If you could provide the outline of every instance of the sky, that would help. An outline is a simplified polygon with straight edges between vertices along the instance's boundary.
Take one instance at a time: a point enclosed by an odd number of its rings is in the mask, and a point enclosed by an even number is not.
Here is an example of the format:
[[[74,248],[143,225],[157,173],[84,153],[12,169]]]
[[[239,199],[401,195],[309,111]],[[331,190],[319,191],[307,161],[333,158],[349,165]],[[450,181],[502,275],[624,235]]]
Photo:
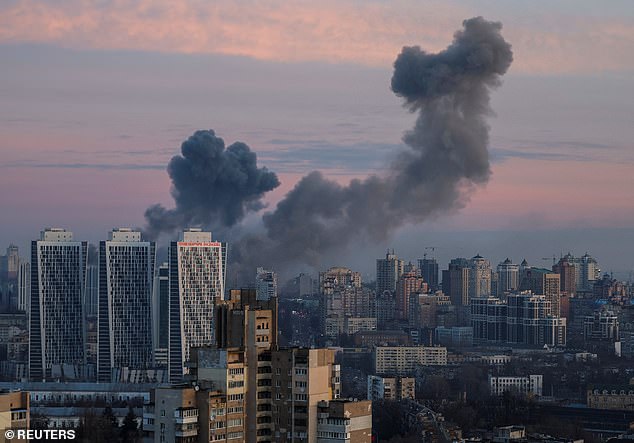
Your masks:
[[[387,241],[356,244],[334,264],[349,264],[372,279],[373,259],[390,247],[409,260],[427,253],[436,255],[442,266],[453,256],[485,255],[495,263],[509,257],[541,266],[565,252],[594,254],[603,268],[626,278],[634,267],[634,11],[631,1],[399,1],[181,1],[7,1],[0,2],[0,246],[16,243],[25,251],[44,226],[60,226],[73,230],[77,238],[98,242],[114,226],[143,226],[143,211],[154,202],[173,207],[166,165],[185,139],[197,129],[212,129],[228,143],[243,141],[258,153],[258,162],[279,174],[282,185],[265,197],[270,211],[304,174],[317,169],[341,183],[381,172],[403,146],[402,134],[413,126],[415,118],[389,89],[393,62],[403,46],[418,45],[430,53],[444,49],[464,19],[480,15],[503,23],[502,35],[513,45],[514,61],[501,86],[492,95],[491,142],[492,176],[487,184],[476,189],[465,208],[402,229]],[[261,214],[254,214],[245,223],[256,223]]]

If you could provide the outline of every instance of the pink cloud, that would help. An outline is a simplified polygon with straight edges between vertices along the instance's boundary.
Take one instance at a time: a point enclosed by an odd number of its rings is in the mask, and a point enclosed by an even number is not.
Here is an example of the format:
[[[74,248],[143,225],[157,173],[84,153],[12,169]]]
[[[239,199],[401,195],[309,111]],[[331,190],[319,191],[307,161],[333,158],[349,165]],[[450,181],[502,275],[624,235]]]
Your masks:
[[[296,2],[270,1],[212,2],[200,1],[178,2],[163,0],[147,1],[117,0],[104,7],[85,0],[45,3],[35,0],[23,0],[5,8],[0,15],[0,42],[29,42],[50,43],[67,47],[89,49],[125,49],[190,53],[206,53],[240,55],[275,61],[343,61],[379,66],[389,66],[402,45],[420,44],[429,50],[439,50],[449,42],[453,32],[464,18],[489,13],[491,19],[499,19],[505,23],[504,35],[513,43],[516,55],[513,72],[532,73],[565,73],[630,70],[634,67],[634,30],[627,18],[614,17],[602,19],[574,16],[574,10],[567,15],[537,9],[530,16],[510,15],[493,8],[489,11],[470,3],[460,5],[455,2],[402,0],[387,2],[366,2],[326,0],[319,2],[302,1]]]

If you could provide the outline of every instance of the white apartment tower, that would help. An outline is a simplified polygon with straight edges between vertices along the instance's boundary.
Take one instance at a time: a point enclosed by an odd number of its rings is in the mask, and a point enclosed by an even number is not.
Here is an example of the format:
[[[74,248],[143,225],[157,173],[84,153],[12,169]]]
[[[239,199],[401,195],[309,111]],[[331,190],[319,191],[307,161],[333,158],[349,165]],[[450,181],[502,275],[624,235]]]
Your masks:
[[[99,252],[98,320],[98,342],[97,373],[99,382],[112,382],[112,369],[149,369],[153,360],[152,305],[155,259],[155,242],[142,241],[141,233],[128,228],[119,228],[110,232],[108,241],[100,241]]]
[[[216,299],[223,299],[225,284],[226,245],[212,240],[212,233],[192,228],[181,233],[179,241],[170,244],[169,254],[169,377],[171,382],[179,382],[188,371],[184,364],[190,360],[190,348],[215,345],[215,324],[214,315]]]
[[[41,231],[40,240],[32,242],[31,253],[31,300],[29,310],[30,339],[29,358],[29,378],[33,381],[65,377],[77,377],[77,369],[85,364],[85,330],[83,305],[86,277],[86,268],[87,242],[74,241],[72,232],[57,227]]]

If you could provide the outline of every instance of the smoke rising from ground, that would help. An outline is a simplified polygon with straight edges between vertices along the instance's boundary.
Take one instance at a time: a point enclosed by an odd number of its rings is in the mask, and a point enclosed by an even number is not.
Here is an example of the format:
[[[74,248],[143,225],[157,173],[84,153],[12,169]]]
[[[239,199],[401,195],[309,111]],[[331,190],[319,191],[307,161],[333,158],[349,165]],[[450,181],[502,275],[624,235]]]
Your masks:
[[[257,264],[279,269],[299,263],[318,265],[321,257],[345,250],[354,239],[382,240],[405,223],[416,223],[465,205],[473,188],[488,181],[490,170],[488,147],[490,129],[485,118],[491,114],[489,91],[497,86],[513,59],[510,45],[501,36],[501,24],[478,17],[463,21],[463,29],[455,33],[453,43],[438,54],[429,54],[417,47],[404,47],[395,62],[391,86],[395,94],[404,99],[404,105],[418,116],[415,127],[403,136],[407,149],[399,154],[382,176],[373,175],[363,180],[352,180],[348,186],[342,186],[315,171],[302,178],[273,211],[262,216],[264,230],[261,235],[246,234],[230,246],[230,259],[249,276]],[[240,187],[235,179],[216,181],[222,171],[215,168],[215,156],[201,166],[197,156],[187,156],[185,146],[189,141],[183,145],[183,159],[175,156],[168,169],[173,182],[176,209],[170,210],[154,206],[146,214],[151,229],[186,226],[182,222],[197,222],[209,226],[222,222],[225,227],[236,224],[248,209],[256,209],[264,192],[274,188],[278,183],[274,174],[256,167],[254,154],[243,144],[243,152],[252,156],[249,171],[258,171],[257,186]]]
[[[280,184],[276,174],[264,168],[258,168],[256,154],[244,143],[236,142],[226,148],[223,139],[216,136],[213,130],[198,130],[181,145],[181,156],[174,156],[169,163],[167,169],[172,182],[171,192],[176,204],[175,209],[167,209],[157,204],[148,208],[145,213],[147,223],[145,234],[150,238],[156,238],[161,232],[170,232],[190,226],[227,227],[235,225],[250,211],[256,211],[264,208],[262,198],[265,193],[275,188]]]

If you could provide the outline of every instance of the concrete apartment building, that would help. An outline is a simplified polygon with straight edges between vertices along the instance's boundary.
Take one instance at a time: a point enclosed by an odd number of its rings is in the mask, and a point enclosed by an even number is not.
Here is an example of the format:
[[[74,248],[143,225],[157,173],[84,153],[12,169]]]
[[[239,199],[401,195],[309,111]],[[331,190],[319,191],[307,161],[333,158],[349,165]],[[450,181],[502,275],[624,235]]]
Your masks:
[[[202,442],[226,441],[263,443],[282,442],[329,442],[334,440],[318,440],[319,406],[337,399],[340,394],[340,369],[334,362],[334,350],[296,348],[280,349],[277,344],[277,296],[267,300],[257,300],[257,289],[231,290],[229,300],[218,301],[215,311],[215,346],[193,347],[187,369],[186,384],[156,391],[144,414],[144,435],[153,441]],[[363,436],[371,434],[371,409],[365,409],[364,415],[359,412],[360,419],[349,423],[339,422],[338,408],[332,405],[332,420],[328,421],[328,410],[322,412],[324,432],[334,432],[345,438],[336,441],[366,441]],[[176,398],[172,411],[163,416],[161,406],[165,396]],[[194,408],[185,416],[178,411],[185,407]],[[369,429],[365,430],[366,417],[370,413]],[[355,411],[353,403],[347,410]],[[185,427],[195,421],[198,425]]]
[[[29,429],[30,417],[30,404],[29,393],[25,391],[18,391],[12,392],[8,391],[0,392],[0,423],[2,423],[2,428],[15,430],[22,429]],[[27,441],[15,439],[10,441]]]
[[[399,401],[405,399],[415,399],[415,378],[407,377],[384,377],[372,375],[368,375],[367,399],[372,400],[394,400]]]
[[[317,436],[316,443],[372,443],[372,401],[354,401],[343,399],[318,402]]]
[[[248,373],[245,366],[244,353],[237,349],[222,350],[210,348],[195,348],[192,355],[194,359],[191,363],[192,374],[196,379],[184,384],[157,388],[152,391],[150,401],[144,405],[143,432],[146,439],[157,443],[168,442],[191,443],[195,442],[250,441],[246,440],[247,393],[246,380]]]
[[[282,443],[290,442],[317,443],[318,407],[319,402],[334,400],[340,396],[340,367],[334,364],[334,350],[322,349],[289,348],[272,351],[273,383],[273,405],[274,441]]]
[[[266,300],[258,300],[258,294],[256,289],[231,290],[229,300],[220,303],[217,308],[217,326],[216,335],[218,348],[238,348],[244,355],[244,362],[246,371],[245,380],[247,386],[245,407],[247,421],[245,427],[247,441],[254,441],[265,442],[270,441],[273,433],[272,412],[272,373],[271,350],[277,347],[278,330],[277,321],[278,300],[276,296]]]
[[[403,273],[405,264],[404,260],[400,259],[395,255],[394,251],[390,252],[388,251],[384,259],[376,259],[376,294],[383,294],[385,290],[395,295],[397,287],[397,282]]]
[[[374,349],[374,358],[375,374],[382,375],[408,375],[415,371],[418,366],[443,366],[447,365],[447,347],[407,346],[379,346]]]

